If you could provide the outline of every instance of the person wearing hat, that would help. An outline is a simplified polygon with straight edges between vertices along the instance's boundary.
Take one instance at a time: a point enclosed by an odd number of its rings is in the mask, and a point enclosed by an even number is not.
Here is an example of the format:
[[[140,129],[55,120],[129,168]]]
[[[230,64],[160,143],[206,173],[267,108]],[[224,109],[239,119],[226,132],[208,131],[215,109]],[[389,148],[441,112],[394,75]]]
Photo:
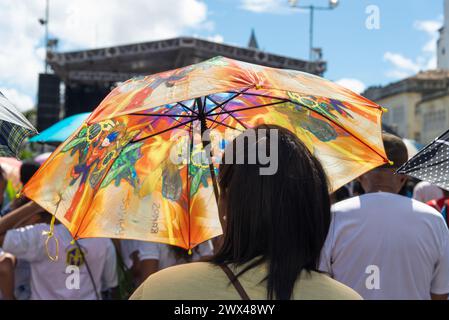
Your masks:
[[[332,220],[328,235],[321,255],[320,270],[329,273],[334,279],[343,283],[355,290],[365,299],[447,299],[449,291],[449,232],[444,220],[439,212],[423,203],[398,194],[408,177],[394,173],[396,169],[408,160],[406,146],[400,138],[393,135],[384,133],[383,140],[386,153],[391,162],[362,175],[358,179],[366,193],[334,204],[332,208]]]

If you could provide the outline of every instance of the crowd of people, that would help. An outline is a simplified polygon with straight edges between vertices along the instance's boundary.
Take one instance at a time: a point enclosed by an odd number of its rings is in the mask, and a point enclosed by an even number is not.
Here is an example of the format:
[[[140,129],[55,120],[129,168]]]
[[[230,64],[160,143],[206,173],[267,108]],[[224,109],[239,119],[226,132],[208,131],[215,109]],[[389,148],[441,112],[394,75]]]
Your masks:
[[[331,195],[327,176],[319,161],[294,134],[283,128],[264,125],[256,129],[278,129],[278,171],[273,175],[259,175],[260,163],[222,164],[219,171],[219,212],[224,235],[199,245],[190,253],[183,249],[159,243],[111,239],[82,239],[74,241],[66,227],[57,223],[52,231],[56,241],[46,242],[51,216],[33,202],[23,197],[8,203],[3,200],[0,224],[0,299],[197,299],[201,300],[254,299],[449,299],[449,231],[447,225],[447,207],[449,203],[449,193],[425,182],[417,182],[394,171],[408,159],[406,146],[398,136],[383,133],[385,152],[394,165],[387,164],[370,171]],[[38,167],[35,163],[23,163],[21,173],[22,184],[26,182]],[[72,276],[71,265],[79,269],[79,284],[70,281]],[[256,144],[263,139],[270,139],[265,130],[257,130]],[[6,184],[5,176],[0,174],[0,197]]]

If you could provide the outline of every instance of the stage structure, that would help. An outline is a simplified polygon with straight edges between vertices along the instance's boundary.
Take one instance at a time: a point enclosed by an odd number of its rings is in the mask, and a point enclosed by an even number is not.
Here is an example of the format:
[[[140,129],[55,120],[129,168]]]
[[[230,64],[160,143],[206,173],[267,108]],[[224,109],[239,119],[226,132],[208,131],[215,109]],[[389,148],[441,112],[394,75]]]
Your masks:
[[[171,39],[89,50],[72,52],[52,52],[48,54],[47,60],[54,73],[39,76],[38,113],[38,129],[43,130],[64,117],[93,110],[117,83],[124,81],[135,76],[152,74],[200,62],[216,56],[223,56],[252,63],[278,68],[298,70],[318,75],[322,75],[326,69],[326,61],[308,61],[277,55],[263,51],[254,46],[245,48],[188,37],[181,37]]]

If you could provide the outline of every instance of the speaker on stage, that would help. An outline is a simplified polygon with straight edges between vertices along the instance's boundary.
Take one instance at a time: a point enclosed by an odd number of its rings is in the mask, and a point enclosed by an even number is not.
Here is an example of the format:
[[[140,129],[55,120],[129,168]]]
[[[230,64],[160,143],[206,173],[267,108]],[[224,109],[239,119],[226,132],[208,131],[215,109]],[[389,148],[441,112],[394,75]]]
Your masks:
[[[60,120],[61,106],[60,95],[60,78],[53,74],[39,74],[38,93],[37,120],[37,129],[41,131],[49,127]]]
[[[94,110],[106,96],[110,93],[111,85],[89,84],[74,83],[74,84],[66,85],[65,90],[65,115],[66,117],[77,114],[86,112],[90,112]]]

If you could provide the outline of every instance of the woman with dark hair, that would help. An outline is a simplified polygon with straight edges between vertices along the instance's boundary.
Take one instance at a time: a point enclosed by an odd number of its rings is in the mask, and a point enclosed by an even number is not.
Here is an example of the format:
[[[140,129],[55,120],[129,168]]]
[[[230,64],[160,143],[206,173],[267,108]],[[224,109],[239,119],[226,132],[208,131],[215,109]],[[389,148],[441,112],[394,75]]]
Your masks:
[[[224,231],[223,245],[209,262],[200,262],[168,268],[152,275],[139,287],[131,298],[136,299],[216,299],[220,300],[233,299],[265,299],[360,299],[360,296],[351,289],[318,272],[320,253],[328,232],[331,216],[328,183],[321,164],[295,135],[286,129],[275,126],[262,125],[254,129],[256,138],[251,145],[250,139],[244,139],[244,164],[234,161],[230,164],[226,157],[231,146],[234,160],[243,149],[236,149],[239,136],[225,149],[226,164],[220,165],[219,182],[219,209]],[[254,165],[249,159],[248,152],[256,150],[259,155],[259,149],[273,146],[271,130],[277,130],[277,143],[277,171],[271,175],[261,175],[260,169],[266,167],[257,158]]]

